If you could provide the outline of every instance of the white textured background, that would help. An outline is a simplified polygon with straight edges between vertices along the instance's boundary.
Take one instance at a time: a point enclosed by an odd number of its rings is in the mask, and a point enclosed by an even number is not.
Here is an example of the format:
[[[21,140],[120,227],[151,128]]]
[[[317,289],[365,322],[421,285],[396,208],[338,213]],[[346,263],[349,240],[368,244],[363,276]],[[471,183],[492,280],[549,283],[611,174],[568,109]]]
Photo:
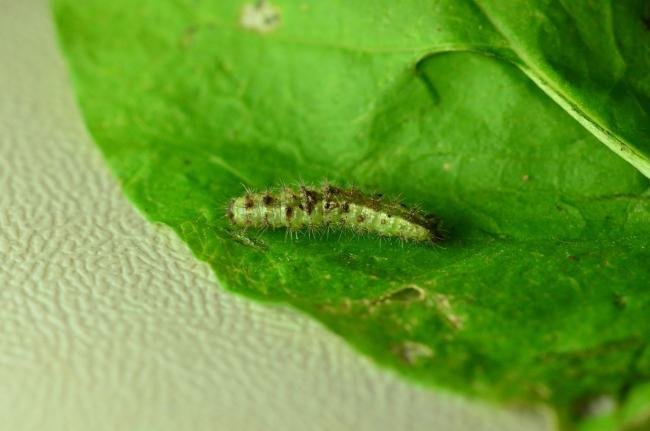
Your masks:
[[[438,394],[406,383],[354,353],[346,344],[303,316],[281,307],[265,307],[221,291],[207,267],[194,260],[184,245],[165,228],[149,225],[125,200],[83,127],[56,43],[47,5],[44,0],[0,0],[0,430],[356,430],[544,430],[549,419],[530,413],[499,410],[449,394]]]

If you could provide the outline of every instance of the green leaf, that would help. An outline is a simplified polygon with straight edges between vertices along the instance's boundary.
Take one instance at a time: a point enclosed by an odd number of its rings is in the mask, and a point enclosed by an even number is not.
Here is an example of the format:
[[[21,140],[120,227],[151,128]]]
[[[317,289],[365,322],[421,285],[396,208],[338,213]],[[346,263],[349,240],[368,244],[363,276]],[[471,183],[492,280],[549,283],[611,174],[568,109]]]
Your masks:
[[[515,63],[554,100],[611,149],[650,178],[650,4],[645,0],[627,0],[615,2],[607,0],[547,0],[543,1],[515,0],[506,1],[492,0],[476,0],[475,3],[492,26],[507,41],[508,57]]]
[[[648,124],[648,34],[643,32],[642,3],[549,2],[460,2],[247,2],[55,0],[55,14],[87,125],[130,198],[152,220],[170,225],[200,258],[211,264],[224,287],[257,299],[289,304],[318,319],[372,359],[416,381],[504,403],[545,404],[557,410],[562,425],[610,429],[638,422],[648,415],[650,362],[650,281],[648,238],[650,231],[650,181],[600,143],[600,139],[646,174],[650,151]],[[284,183],[318,183],[324,179],[394,196],[442,216],[450,238],[438,248],[338,233],[290,240],[283,232],[242,232],[232,229],[223,215],[227,200],[243,193],[242,185],[259,189]]]

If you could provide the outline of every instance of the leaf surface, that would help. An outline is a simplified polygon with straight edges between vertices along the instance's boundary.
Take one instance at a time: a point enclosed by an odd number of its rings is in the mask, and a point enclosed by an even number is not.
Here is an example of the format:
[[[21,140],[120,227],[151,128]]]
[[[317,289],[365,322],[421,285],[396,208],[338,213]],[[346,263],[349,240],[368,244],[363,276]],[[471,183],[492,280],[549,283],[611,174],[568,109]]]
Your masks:
[[[503,403],[545,404],[557,409],[562,425],[610,430],[648,415],[650,304],[650,252],[646,247],[650,226],[650,181],[600,142],[604,142],[643,172],[648,152],[648,55],[633,59],[632,45],[648,52],[647,34],[642,34],[641,2],[612,6],[604,2],[508,2],[519,7],[500,6],[506,2],[258,2],[144,1],[140,2],[56,0],[55,14],[87,124],[130,199],[153,221],[170,225],[201,259],[209,262],[224,287],[260,300],[290,304],[316,318],[373,359],[423,384],[446,387]],[[448,231],[448,240],[438,248],[336,233],[290,239],[282,232],[242,232],[231,229],[224,215],[227,200],[243,193],[242,185],[259,190],[284,183],[319,183],[325,178],[342,185],[352,183],[369,192],[381,192],[440,215]],[[615,407],[595,411],[603,398]]]

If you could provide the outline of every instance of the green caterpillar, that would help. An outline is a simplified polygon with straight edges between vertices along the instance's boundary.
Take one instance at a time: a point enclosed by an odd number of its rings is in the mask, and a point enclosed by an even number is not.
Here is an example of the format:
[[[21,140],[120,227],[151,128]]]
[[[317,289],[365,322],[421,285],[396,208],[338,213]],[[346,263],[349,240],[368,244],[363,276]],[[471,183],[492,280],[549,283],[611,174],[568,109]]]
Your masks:
[[[345,229],[360,233],[372,233],[386,237],[395,237],[407,241],[437,243],[443,238],[440,228],[440,218],[415,209],[410,209],[398,203],[384,201],[379,194],[368,196],[353,188],[341,188],[326,184],[320,187],[299,186],[295,188],[285,187],[278,190],[255,193],[250,192],[229,202],[227,209],[227,216],[233,225],[245,228],[286,228],[292,230],[331,228]]]

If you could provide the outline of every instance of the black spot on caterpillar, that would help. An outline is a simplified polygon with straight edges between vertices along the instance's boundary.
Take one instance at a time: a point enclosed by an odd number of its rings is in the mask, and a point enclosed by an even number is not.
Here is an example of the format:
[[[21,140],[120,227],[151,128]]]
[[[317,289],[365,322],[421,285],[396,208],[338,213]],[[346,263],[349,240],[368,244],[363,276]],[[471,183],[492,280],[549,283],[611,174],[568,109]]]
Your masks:
[[[443,238],[440,228],[440,221],[437,217],[398,203],[384,200],[381,195],[366,195],[354,188],[341,188],[326,184],[319,187],[301,186],[297,188],[286,187],[261,193],[247,193],[230,201],[226,213],[231,223],[236,226],[258,228],[286,228],[292,230],[330,228],[345,229],[361,233],[372,233],[386,237],[395,237],[407,241],[437,243]]]
[[[273,195],[272,197],[269,193],[265,194],[262,200],[264,205],[266,206],[270,206],[273,204],[274,200]]]

